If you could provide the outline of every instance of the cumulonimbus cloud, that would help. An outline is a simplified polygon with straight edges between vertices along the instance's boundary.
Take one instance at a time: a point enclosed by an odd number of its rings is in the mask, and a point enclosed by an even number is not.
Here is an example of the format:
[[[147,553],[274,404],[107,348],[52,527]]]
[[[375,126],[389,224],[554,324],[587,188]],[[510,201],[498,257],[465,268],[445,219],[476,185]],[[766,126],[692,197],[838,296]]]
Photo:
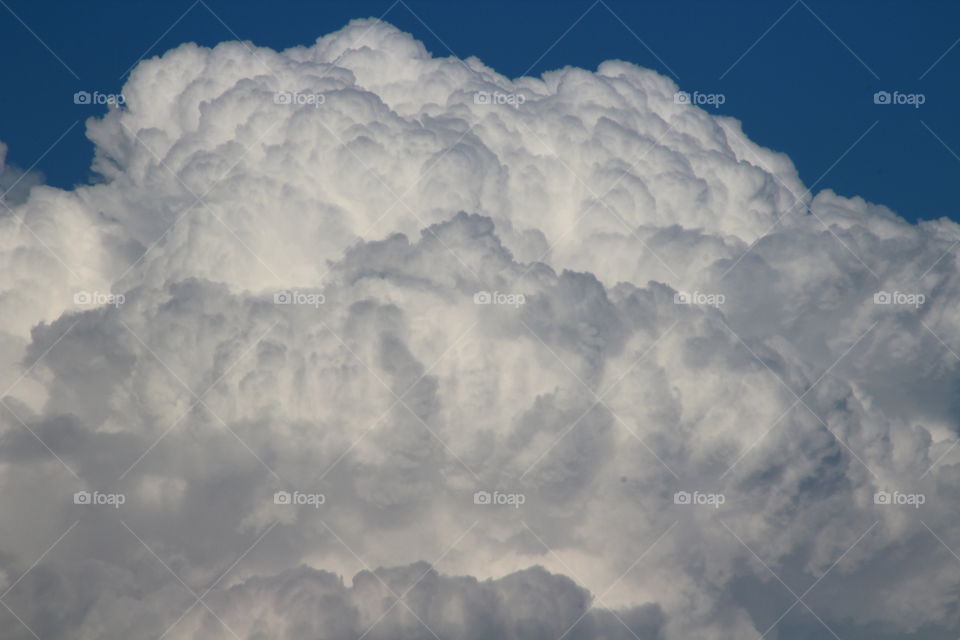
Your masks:
[[[234,41],[209,49],[187,44],[137,66],[124,88],[125,105],[86,123],[102,182],[65,191],[21,179],[0,219],[0,383],[4,386],[0,448],[0,592],[12,615],[5,637],[81,638],[178,637],[340,637],[454,637],[744,637],[767,631],[786,610],[819,633],[842,623],[849,634],[957,628],[956,567],[948,550],[956,524],[955,394],[960,333],[954,244],[960,231],[950,220],[909,224],[886,208],[826,191],[808,193],[788,158],[749,142],[737,122],[675,100],[672,80],[621,61],[509,81],[478,60],[433,57],[415,39],[380,21],[357,21],[309,46],[278,52]],[[0,187],[22,177],[0,163]]]

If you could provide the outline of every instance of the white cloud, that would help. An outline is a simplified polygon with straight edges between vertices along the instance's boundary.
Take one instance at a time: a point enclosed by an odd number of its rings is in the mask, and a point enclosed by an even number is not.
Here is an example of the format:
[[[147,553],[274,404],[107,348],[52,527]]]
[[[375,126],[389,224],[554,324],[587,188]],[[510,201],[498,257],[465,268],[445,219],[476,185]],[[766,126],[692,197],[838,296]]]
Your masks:
[[[334,637],[355,637],[392,602],[371,574],[347,587],[338,580],[371,566],[399,591],[436,560],[439,573],[411,592],[411,607],[444,637],[557,637],[591,601],[595,607],[572,637],[617,637],[627,632],[610,608],[640,637],[725,638],[761,633],[794,601],[773,572],[798,593],[830,571],[805,600],[827,622],[901,631],[956,627],[954,560],[929,531],[956,546],[955,394],[959,334],[954,222],[907,223],[883,207],[824,191],[809,196],[788,158],[748,142],[736,121],[673,102],[673,81],[620,61],[511,81],[474,59],[432,58],[420,43],[386,24],[360,20],[310,46],[279,52],[228,42],[210,50],[188,44],[137,66],[123,90],[127,106],[86,123],[105,182],[68,191],[39,186],[11,202],[17,217],[0,217],[0,307],[5,395],[0,446],[0,510],[0,567],[9,586],[76,520],[80,523],[3,600],[43,637],[127,637],[162,633],[195,599],[161,562],[200,595],[210,586],[209,607],[245,637],[301,637],[322,626]],[[168,637],[217,637],[221,624],[200,604]],[[417,618],[401,607],[384,618],[383,637],[425,637]],[[126,495],[121,509],[72,504],[71,495],[83,488]],[[925,494],[923,509],[872,504],[879,490]],[[324,493],[321,508],[273,504],[277,490]],[[521,493],[523,506],[474,504],[475,491]],[[922,306],[873,304],[880,290],[925,295]],[[723,507],[674,504],[678,492],[724,495]],[[718,306],[674,304],[678,290],[724,297]],[[525,97],[521,105],[477,103],[478,91]],[[78,291],[115,303],[80,305]],[[762,586],[784,599],[747,597]],[[276,92],[323,97],[285,102]],[[292,304],[274,304],[279,291],[290,292]]]

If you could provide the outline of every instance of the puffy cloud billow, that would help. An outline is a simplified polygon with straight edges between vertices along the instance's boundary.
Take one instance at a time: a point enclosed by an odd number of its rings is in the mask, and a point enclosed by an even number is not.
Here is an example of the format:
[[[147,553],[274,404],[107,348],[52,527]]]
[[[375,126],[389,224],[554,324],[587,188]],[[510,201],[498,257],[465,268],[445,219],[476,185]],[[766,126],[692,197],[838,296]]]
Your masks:
[[[207,49],[189,43],[138,65],[123,88],[125,104],[87,122],[99,182],[65,191],[0,163],[0,188],[7,189],[0,220],[0,575],[0,638],[180,638],[719,639],[756,637],[955,638],[960,624],[957,498],[960,494],[957,436],[960,329],[957,224],[947,220],[910,224],[882,206],[805,187],[788,157],[751,143],[737,122],[673,100],[679,86],[654,72],[620,61],[510,80],[474,58],[433,57],[412,36],[370,19],[283,53],[232,41]]]

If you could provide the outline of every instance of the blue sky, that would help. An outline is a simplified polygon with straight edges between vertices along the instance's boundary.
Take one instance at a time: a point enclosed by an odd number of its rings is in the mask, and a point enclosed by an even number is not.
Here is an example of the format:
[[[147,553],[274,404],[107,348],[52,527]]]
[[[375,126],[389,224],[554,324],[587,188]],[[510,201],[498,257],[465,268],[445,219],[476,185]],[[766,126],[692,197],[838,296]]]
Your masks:
[[[101,1],[95,2],[4,0],[0,10],[0,55],[4,60],[4,90],[0,95],[0,138],[11,146],[9,160],[25,168],[37,163],[51,184],[65,187],[88,180],[92,146],[85,138],[83,121],[105,108],[73,104],[72,95],[79,90],[117,92],[130,65],[142,56],[150,57],[188,40],[207,45],[238,37],[275,48],[308,43],[358,17],[381,17],[422,40],[435,55],[477,56],[506,75],[536,74],[568,64],[593,69],[604,59],[621,58],[673,76],[684,90],[723,94],[726,102],[717,111],[739,118],[751,139],[791,156],[808,186],[824,176],[817,185],[887,205],[910,220],[960,216],[953,193],[960,167],[960,124],[954,114],[960,91],[956,82],[960,62],[960,7],[957,3],[928,1],[827,3],[813,0],[764,2],[621,2],[614,0],[475,2],[318,2],[279,0],[268,4],[241,0]],[[879,90],[924,95],[924,105],[875,105],[872,96]],[[77,121],[56,146],[49,148]]]

